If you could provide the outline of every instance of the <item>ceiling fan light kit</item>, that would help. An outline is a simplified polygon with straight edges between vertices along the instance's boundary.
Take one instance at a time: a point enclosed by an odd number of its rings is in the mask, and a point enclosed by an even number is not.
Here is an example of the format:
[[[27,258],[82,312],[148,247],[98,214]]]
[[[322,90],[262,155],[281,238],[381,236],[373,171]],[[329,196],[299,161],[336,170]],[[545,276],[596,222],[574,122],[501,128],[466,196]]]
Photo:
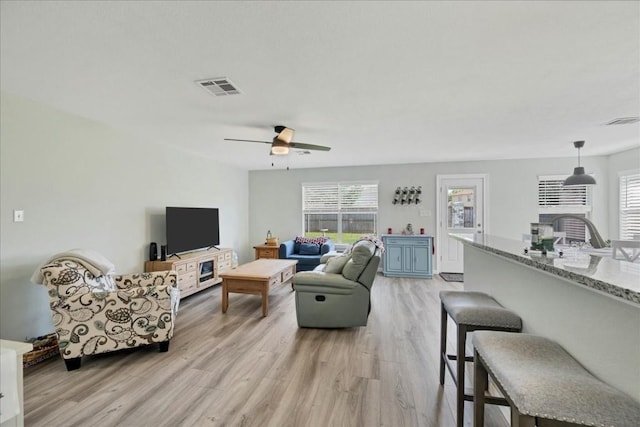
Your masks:
[[[271,154],[274,155],[287,155],[289,152],[289,145],[287,142],[281,141],[276,137],[273,142],[271,148]]]
[[[584,145],[586,141],[574,141],[573,146],[578,149],[578,166],[574,168],[573,174],[566,179],[563,184],[565,186],[590,185],[596,185],[596,180],[591,176],[586,174],[584,167],[580,167],[580,150]]]

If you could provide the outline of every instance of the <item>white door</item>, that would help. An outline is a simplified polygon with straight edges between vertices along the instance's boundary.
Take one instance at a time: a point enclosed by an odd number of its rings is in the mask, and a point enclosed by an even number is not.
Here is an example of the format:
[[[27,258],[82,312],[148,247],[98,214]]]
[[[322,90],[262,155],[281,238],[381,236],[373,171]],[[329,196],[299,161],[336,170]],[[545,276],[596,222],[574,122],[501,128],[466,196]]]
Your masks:
[[[436,257],[439,272],[463,273],[463,245],[456,240],[449,237],[448,233],[465,234],[482,234],[488,231],[485,222],[484,224],[487,189],[485,188],[487,180],[486,175],[475,175],[438,175],[437,180],[438,201],[437,206],[437,218],[438,230],[436,252]]]

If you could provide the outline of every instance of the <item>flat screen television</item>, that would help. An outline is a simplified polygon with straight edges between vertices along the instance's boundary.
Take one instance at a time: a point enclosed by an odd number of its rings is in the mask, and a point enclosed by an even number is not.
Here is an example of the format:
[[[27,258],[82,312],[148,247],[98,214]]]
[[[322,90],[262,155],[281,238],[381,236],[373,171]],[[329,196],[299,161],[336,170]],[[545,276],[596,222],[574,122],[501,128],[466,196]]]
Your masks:
[[[166,207],[166,231],[167,255],[179,254],[180,253],[219,246],[219,208],[170,207]]]

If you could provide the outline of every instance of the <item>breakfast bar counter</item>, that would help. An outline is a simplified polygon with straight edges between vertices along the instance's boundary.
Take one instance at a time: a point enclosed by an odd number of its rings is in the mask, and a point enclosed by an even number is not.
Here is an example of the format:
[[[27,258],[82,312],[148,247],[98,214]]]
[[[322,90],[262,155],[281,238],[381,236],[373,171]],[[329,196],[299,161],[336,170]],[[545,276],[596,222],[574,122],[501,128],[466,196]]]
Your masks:
[[[489,235],[473,235],[472,239],[467,235],[461,235],[451,234],[450,236],[462,242],[492,253],[571,281],[578,285],[600,291],[613,297],[628,301],[640,305],[640,263],[632,263],[622,260],[612,259],[612,248],[596,250],[591,249],[579,250],[575,248],[564,248],[563,257],[559,257],[556,251],[545,256],[532,251],[524,255],[525,242]]]
[[[464,289],[485,292],[491,295],[500,303],[520,315],[523,321],[523,332],[537,334],[557,341],[575,358],[597,377],[640,401],[640,263],[613,259],[611,248],[585,251],[567,247],[561,258],[555,253],[543,255],[533,252],[524,253],[526,242],[488,235],[473,236],[449,234],[464,245]]]

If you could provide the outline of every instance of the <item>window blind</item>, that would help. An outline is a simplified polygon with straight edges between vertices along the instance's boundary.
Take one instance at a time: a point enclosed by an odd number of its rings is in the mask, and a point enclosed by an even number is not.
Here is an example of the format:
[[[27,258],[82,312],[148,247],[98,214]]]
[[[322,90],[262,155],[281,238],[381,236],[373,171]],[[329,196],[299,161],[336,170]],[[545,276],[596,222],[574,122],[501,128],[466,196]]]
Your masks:
[[[538,205],[539,221],[543,223],[550,223],[557,214],[574,214],[588,217],[592,209],[591,187],[586,185],[576,186],[564,186],[563,183],[567,176],[565,175],[538,176]],[[561,231],[565,232],[567,241],[587,241],[587,232],[585,224],[580,221],[569,218],[564,218],[555,223],[554,228],[557,231]]]
[[[620,204],[619,208],[620,216],[620,232],[619,230],[620,239],[627,240],[633,239],[637,236],[640,236],[640,172],[630,173],[621,173],[619,178],[620,192]]]
[[[377,212],[378,208],[378,183],[314,183],[310,184],[304,183],[302,189],[303,213],[338,213]]]
[[[538,179],[538,205],[540,214],[549,214],[572,213],[578,214],[591,212],[591,188],[585,185],[577,186],[564,186],[563,183],[567,176],[540,176]]]

